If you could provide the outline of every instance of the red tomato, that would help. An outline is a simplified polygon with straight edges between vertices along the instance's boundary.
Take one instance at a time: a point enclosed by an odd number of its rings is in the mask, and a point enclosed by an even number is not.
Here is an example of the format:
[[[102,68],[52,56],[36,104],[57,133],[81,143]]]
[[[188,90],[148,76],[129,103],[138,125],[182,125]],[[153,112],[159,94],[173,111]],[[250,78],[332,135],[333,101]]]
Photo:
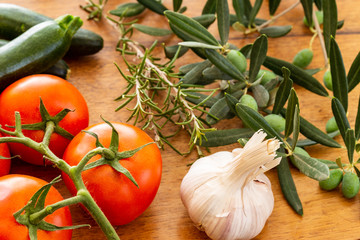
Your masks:
[[[48,183],[40,179],[31,176],[14,174],[10,174],[0,178],[0,240],[26,240],[30,239],[28,235],[28,228],[25,226],[18,223],[12,215],[26,205],[35,192]],[[58,226],[68,226],[72,225],[72,222],[69,208],[65,207],[58,210],[44,219],[46,222],[54,224]],[[38,230],[38,240],[70,240],[72,235],[72,230],[65,230],[50,232]],[[45,206],[63,200],[63,199],[57,190],[52,186],[45,200]]]
[[[0,159],[0,177],[4,175],[9,174],[11,162],[11,159]],[[6,143],[1,143],[0,146],[0,156],[8,158],[10,158],[10,153],[8,147]],[[0,136],[1,138],[1,133]]]
[[[123,174],[116,171],[108,165],[105,165],[84,171],[82,176],[86,186],[92,196],[112,224],[113,225],[121,225],[129,223],[146,210],[153,200],[157,192],[160,183],[162,170],[162,161],[160,151],[155,143],[147,146],[140,150],[132,157],[120,160],[120,164],[130,172],[139,186],[138,188]],[[134,149],[153,141],[145,132],[138,128],[131,125],[120,123],[112,123],[119,134],[119,152]],[[89,134],[81,132],[74,138],[68,146],[64,154],[63,159],[72,166],[77,165],[84,155],[96,147],[95,142],[95,138]],[[111,139],[112,131],[111,127],[105,123],[101,123],[88,128],[85,130],[96,133],[104,147],[109,147]],[[76,195],[76,190],[68,175],[63,174],[63,178],[66,185],[72,194]],[[100,158],[98,154],[88,162],[92,162]]]
[[[89,120],[89,115],[87,105],[81,93],[70,83],[61,78],[55,76],[43,74],[39,74],[26,77],[13,83],[2,92],[0,96],[0,124],[4,126],[7,125],[14,126],[15,122],[14,111],[20,112],[22,124],[28,124],[40,122],[42,119],[39,111],[40,99],[41,98],[46,108],[51,116],[55,115],[65,108],[67,108],[74,111],[68,113],[64,119],[60,121],[59,126],[63,128],[73,135],[75,135],[80,131],[88,126]],[[8,143],[12,155],[20,155],[22,160],[37,165],[43,165],[44,161],[41,154],[21,144],[15,143]],[[61,157],[70,140],[56,133],[51,136],[50,144],[50,148],[57,156]],[[42,130],[23,130],[24,135],[38,142],[42,141],[44,133]]]

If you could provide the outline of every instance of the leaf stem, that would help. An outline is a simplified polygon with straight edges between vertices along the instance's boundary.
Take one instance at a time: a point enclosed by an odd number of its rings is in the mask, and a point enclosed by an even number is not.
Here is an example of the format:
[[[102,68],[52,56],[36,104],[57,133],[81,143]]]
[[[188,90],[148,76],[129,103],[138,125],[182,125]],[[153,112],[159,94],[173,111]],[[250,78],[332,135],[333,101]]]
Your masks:
[[[270,19],[259,26],[255,28],[258,30],[259,31],[263,28],[267,26],[275,21],[279,18],[287,13],[296,7],[300,4],[300,1],[298,1],[292,5],[288,8],[278,14],[274,16]]]
[[[316,32],[319,37],[319,39],[321,47],[323,54],[325,65],[326,70],[328,67],[328,58],[326,49],[324,40],[317,17],[316,16],[315,11],[313,11],[313,19]]]

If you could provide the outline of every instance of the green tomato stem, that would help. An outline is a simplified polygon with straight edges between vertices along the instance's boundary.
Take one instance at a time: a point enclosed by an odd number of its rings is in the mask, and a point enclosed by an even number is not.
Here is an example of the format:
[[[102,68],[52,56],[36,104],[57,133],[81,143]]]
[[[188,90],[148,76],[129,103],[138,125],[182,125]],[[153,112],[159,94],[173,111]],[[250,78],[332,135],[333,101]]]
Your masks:
[[[13,142],[20,143],[37,151],[42,154],[53,163],[62,171],[69,175],[75,186],[78,192],[76,196],[61,201],[48,206],[38,212],[31,214],[30,219],[34,224],[40,221],[48,215],[52,213],[56,210],[62,207],[78,203],[82,203],[88,210],[109,240],[120,240],[120,239],[114,228],[91,196],[85,185],[81,176],[81,172],[89,160],[94,156],[103,152],[104,148],[99,147],[91,151],[81,160],[77,166],[71,166],[63,160],[59,158],[50,150],[49,146],[50,137],[54,130],[55,123],[51,121],[47,122],[43,141],[39,143],[23,135],[22,131],[20,114],[16,111],[15,116],[15,130],[11,132],[0,127],[0,132],[2,132],[12,136],[12,137],[0,137],[0,143],[9,142]],[[36,230],[32,231],[29,232],[36,232]]]
[[[42,142],[44,145],[49,146],[51,136],[54,131],[55,125],[56,124],[52,121],[47,121],[49,122],[46,122],[45,134],[44,135]]]
[[[77,166],[73,167],[72,171],[74,172],[74,175],[80,175],[84,168],[87,163],[88,163],[91,158],[99,154],[101,154],[104,148],[100,147],[98,147],[88,152],[80,161]]]
[[[79,203],[83,201],[82,196],[73,196],[75,197],[68,198],[63,200],[47,206],[43,209],[40,211],[34,213],[29,216],[30,222],[35,225],[36,225],[47,216],[51,214],[60,208]]]

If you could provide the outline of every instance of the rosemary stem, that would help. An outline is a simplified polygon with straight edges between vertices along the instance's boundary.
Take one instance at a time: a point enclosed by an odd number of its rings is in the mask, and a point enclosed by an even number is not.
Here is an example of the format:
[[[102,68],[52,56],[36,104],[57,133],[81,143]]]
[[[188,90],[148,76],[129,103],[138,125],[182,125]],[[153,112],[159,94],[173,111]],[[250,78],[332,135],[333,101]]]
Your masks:
[[[189,106],[188,102],[185,100],[183,95],[178,93],[179,92],[178,88],[174,86],[174,85],[167,77],[165,73],[161,70],[147,58],[145,60],[145,64],[150,68],[157,72],[159,75],[168,86],[170,86],[174,93],[174,96],[179,96],[179,100],[182,102],[183,106],[187,109],[194,124],[194,128],[198,128],[197,117],[195,114],[192,110],[191,106]],[[136,51],[136,53],[139,58],[143,58],[144,54],[141,50],[136,44],[131,41],[127,42],[127,43],[129,47]],[[196,139],[193,141],[196,142]]]

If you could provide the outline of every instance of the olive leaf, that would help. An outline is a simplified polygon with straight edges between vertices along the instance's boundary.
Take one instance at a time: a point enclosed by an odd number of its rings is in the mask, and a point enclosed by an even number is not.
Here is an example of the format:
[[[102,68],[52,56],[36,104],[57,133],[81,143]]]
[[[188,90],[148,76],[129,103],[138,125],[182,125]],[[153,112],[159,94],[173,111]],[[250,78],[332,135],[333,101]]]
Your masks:
[[[224,97],[220,99],[209,109],[209,113],[206,117],[206,121],[211,125],[212,125],[218,122],[219,120],[233,117],[233,116],[227,103],[225,97]]]
[[[349,92],[355,88],[358,84],[360,81],[360,51],[352,63],[347,75],[348,85],[348,90]]]
[[[251,43],[249,44],[247,44],[242,47],[239,51],[247,58],[250,58],[252,48],[253,44]]]
[[[222,45],[225,45],[228,41],[229,35],[230,21],[229,10],[228,1],[226,0],[216,0],[216,11],[217,15],[218,29],[220,37],[220,41]]]
[[[177,53],[177,58],[179,58],[185,54],[185,53],[190,49],[184,46],[174,45],[170,45],[172,46],[164,46],[164,50],[166,58],[171,59],[173,59],[176,55]],[[180,50],[178,53],[179,48]]]
[[[210,61],[218,68],[225,73],[230,76],[237,80],[244,81],[245,81],[245,78],[243,74],[227,59],[222,55],[215,50],[211,49],[204,49],[204,53],[205,55],[208,59]]]
[[[115,16],[122,17],[132,17],[140,14],[146,9],[144,5],[137,3],[132,3],[128,2],[130,3],[124,3],[118,6],[116,7],[118,8],[109,11],[109,13]]]
[[[202,75],[203,73],[203,79],[206,81],[212,82],[216,80],[231,80],[232,78],[220,70],[215,66],[211,66],[213,67],[209,67],[203,70]]]
[[[297,109],[299,105],[299,103],[297,95],[294,89],[291,89],[290,92],[286,114],[285,120],[286,118],[285,129],[285,138],[289,137],[292,132],[293,132],[294,124],[294,118],[295,112]]]
[[[209,113],[206,117],[206,121],[210,124],[212,125],[222,119],[225,119],[234,117],[234,113],[231,109],[225,96],[220,99],[210,108]],[[243,91],[239,91],[231,94],[226,94],[228,98],[231,96],[236,99],[238,99],[243,95]]]
[[[256,111],[249,107],[239,103],[237,104],[236,105],[236,112],[238,117],[248,126],[255,131],[256,131],[260,129],[264,130],[270,138],[276,137],[280,141],[282,141],[282,137],[274,130],[264,118],[262,115],[261,115]]]
[[[192,69],[198,65],[202,64],[205,61],[200,61],[202,62],[198,62],[186,64],[179,67],[179,74],[182,75],[187,73],[192,70]],[[173,45],[178,47],[180,46],[177,45]]]
[[[326,49],[326,50],[329,55],[330,47],[330,40],[331,36],[335,37],[336,32],[338,23],[337,16],[337,9],[336,0],[325,0],[327,1],[323,1],[323,13],[324,17],[323,22],[323,32]]]
[[[337,22],[337,29],[341,29],[342,28],[344,24],[344,20],[341,20]]]
[[[347,118],[345,110],[342,104],[338,99],[334,97],[332,100],[331,104],[332,110],[334,116],[338,127],[343,139],[344,139],[345,142],[346,137],[346,133],[347,129],[351,129],[350,125]]]
[[[262,34],[265,34],[267,37],[274,38],[285,36],[287,34],[292,30],[292,26],[290,25],[287,25],[283,26],[272,26],[263,28],[259,31],[261,35]]]
[[[206,60],[197,65],[191,70],[187,73],[181,78],[181,82],[185,84],[194,84],[198,83],[201,79],[203,70],[212,65],[210,61]]]
[[[216,11],[216,0],[207,0],[205,5],[204,6],[202,11],[202,15],[207,14],[214,14]]]
[[[279,4],[280,4],[281,0],[270,0],[268,1],[269,7],[269,13],[272,17],[273,16],[278,8]]]
[[[188,94],[185,97],[185,99],[188,101],[194,104],[209,108],[213,106],[217,101],[218,100],[209,95],[203,94],[196,92],[192,92],[194,93]]]
[[[239,99],[236,98],[232,95],[227,93],[226,92],[224,96],[227,103],[232,113],[236,114],[236,104],[239,103]]]
[[[164,36],[169,35],[173,33],[171,30],[159,28],[152,27],[140,24],[132,24],[133,27],[139,31],[152,36]]]
[[[216,46],[203,43],[191,41],[187,41],[183,42],[178,43],[180,44],[178,45],[183,46],[190,48],[197,48],[214,49],[219,49],[223,48],[220,46]]]
[[[299,139],[296,145],[298,147],[302,147],[311,146],[317,144],[318,142],[308,139],[301,139],[300,141]],[[330,138],[332,138],[340,134],[340,133],[338,130],[327,134]]]
[[[260,85],[256,85],[252,87],[251,88],[251,92],[252,90],[255,99],[257,103],[258,107],[263,108],[267,107],[269,102],[270,96],[269,92],[265,88],[264,86],[259,84]]]
[[[170,22],[169,25],[174,34],[178,36],[178,37],[184,41],[196,41],[198,40],[191,35],[186,32],[185,32]],[[202,49],[196,48],[191,48],[191,50],[195,53],[201,58],[206,59],[206,56],[204,54]]]
[[[355,126],[355,136],[356,140],[359,140],[360,136],[360,98],[359,98],[358,102],[357,117],[356,115]]]
[[[351,165],[353,161],[353,157],[356,143],[355,133],[353,129],[347,129],[345,133],[345,142],[344,140],[347,149],[348,157],[350,163]]]
[[[308,74],[313,75],[314,75],[322,70],[321,68],[316,68],[314,69],[304,69],[304,72],[305,70]]]
[[[300,131],[300,110],[298,105],[296,105],[295,108],[293,119],[293,131],[292,146],[292,150],[294,150],[297,144],[298,139]]]
[[[251,10],[252,10],[252,6],[250,1],[248,0],[234,0],[232,1],[234,10],[235,10],[236,16],[237,21],[243,25],[248,25],[248,22]]]
[[[297,84],[321,96],[328,96],[328,93],[324,87],[312,76],[302,69],[288,62],[275,58],[267,56],[264,61],[263,65],[274,72],[275,74],[280,75],[282,74],[282,67],[285,67],[289,69],[291,73],[291,79]]]
[[[347,79],[344,65],[340,50],[334,38],[332,37],[331,36],[330,43],[330,68],[332,80],[333,92],[334,97],[336,97],[342,104],[345,110],[346,111],[347,111],[348,105],[348,83]]]
[[[286,157],[282,157],[282,159],[280,163],[277,167],[277,171],[280,185],[282,192],[285,198],[289,204],[296,213],[300,215],[303,215],[303,208],[297,192],[295,184],[292,177],[288,161]]]
[[[259,71],[261,66],[264,62],[266,57],[268,47],[268,43],[266,35],[261,35],[261,36],[257,38],[253,44],[252,50],[250,56],[249,80],[251,82],[255,82]]]
[[[323,0],[314,0],[314,2],[316,6],[319,10],[322,10],[322,4]]]
[[[302,6],[304,11],[304,14],[309,25],[310,26],[312,26],[313,18],[312,20],[313,6],[313,0],[300,0]]]
[[[329,169],[327,165],[321,162],[316,159],[303,155],[295,153],[293,153],[292,158],[293,156],[293,161],[298,169],[304,174],[309,177],[315,180],[320,181],[327,179],[329,176]]]
[[[206,147],[214,147],[227,145],[231,144],[236,143],[238,139],[243,138],[250,138],[254,133],[255,132],[251,129],[247,128],[234,128],[236,129],[231,129],[219,130],[208,132],[205,133],[205,138],[206,140],[202,142],[201,146]]]
[[[282,69],[284,79],[279,86],[278,90],[275,97],[275,101],[272,112],[274,114],[279,114],[282,109],[284,106],[290,94],[290,92],[292,88],[293,83],[291,79],[290,78],[290,70],[284,67]]]
[[[341,148],[341,145],[335,141],[332,137],[322,131],[304,118],[300,116],[300,132],[307,138],[325,146],[337,148]],[[281,113],[284,117],[286,114],[286,109],[283,109]]]
[[[173,9],[175,12],[179,11],[179,10],[181,7],[183,1],[181,0],[173,0]]]
[[[195,20],[200,23],[200,24],[206,28],[208,28],[216,19],[216,18],[215,14],[205,14],[198,16],[192,18]]]
[[[185,39],[187,40],[200,42],[216,46],[220,44],[218,42],[215,38],[207,29],[198,22],[197,21],[182,14],[168,10],[164,12],[165,15],[168,19],[170,23],[176,27],[180,31],[188,36],[190,36],[190,39]]]
[[[339,168],[338,164],[335,162],[329,160],[321,159],[315,159],[327,165],[329,169],[335,169]],[[341,165],[342,167],[346,165],[344,164]]]
[[[163,15],[164,15],[164,11],[168,10],[167,9],[165,6],[158,1],[152,0],[137,0],[139,3],[143,5],[150,10],[158,14]]]
[[[252,27],[255,21],[256,16],[258,13],[260,9],[263,2],[263,0],[255,0],[254,6],[252,8],[248,17],[248,24],[249,28]]]

